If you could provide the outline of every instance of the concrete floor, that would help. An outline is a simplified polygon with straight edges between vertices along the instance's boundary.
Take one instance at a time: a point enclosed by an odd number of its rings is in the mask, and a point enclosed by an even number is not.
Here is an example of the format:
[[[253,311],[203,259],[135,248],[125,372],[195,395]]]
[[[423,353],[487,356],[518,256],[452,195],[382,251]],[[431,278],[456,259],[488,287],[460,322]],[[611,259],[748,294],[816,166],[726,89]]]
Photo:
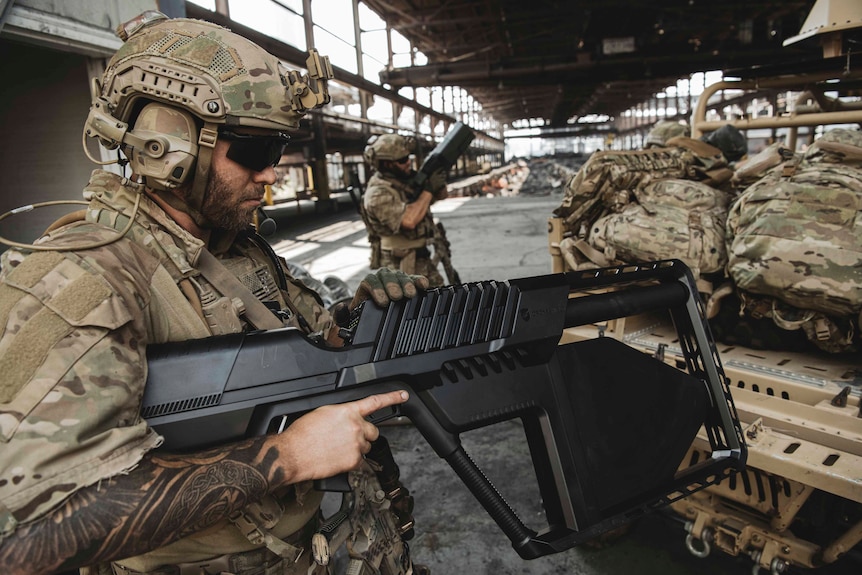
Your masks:
[[[431,566],[432,573],[515,574],[570,573],[588,575],[616,574],[673,575],[751,573],[751,562],[716,554],[706,559],[696,559],[685,549],[683,526],[671,517],[658,514],[639,519],[626,536],[600,549],[584,546],[527,562],[516,554],[507,538],[443,460],[437,457],[412,425],[383,426],[401,470],[402,480],[415,496],[416,537],[410,542],[414,561]],[[433,205],[433,211],[446,228],[452,246],[453,262],[463,281],[502,280],[550,273],[550,258],[547,246],[547,219],[562,197],[557,194],[548,196],[524,195],[488,198],[451,198]],[[366,232],[348,197],[341,197],[336,213],[317,213],[311,204],[303,204],[298,214],[295,204],[268,209],[268,213],[280,224],[277,233],[269,238],[281,255],[306,267],[317,280],[335,274],[354,288],[369,270]],[[461,435],[466,450],[484,471],[527,526],[537,529],[546,526],[522,429],[516,422],[506,422]]]
[[[560,200],[559,196],[520,196],[480,198],[450,198],[433,204],[432,210],[436,218],[444,224],[452,247],[452,260],[463,281],[502,280],[550,273],[551,262],[547,246],[547,219]],[[342,194],[336,201],[338,210],[316,210],[313,202],[290,203],[267,208],[266,213],[278,223],[277,231],[268,239],[278,253],[289,261],[301,264],[315,277],[322,280],[326,275],[337,275],[354,289],[370,270],[368,265],[369,251],[365,229],[349,197]]]

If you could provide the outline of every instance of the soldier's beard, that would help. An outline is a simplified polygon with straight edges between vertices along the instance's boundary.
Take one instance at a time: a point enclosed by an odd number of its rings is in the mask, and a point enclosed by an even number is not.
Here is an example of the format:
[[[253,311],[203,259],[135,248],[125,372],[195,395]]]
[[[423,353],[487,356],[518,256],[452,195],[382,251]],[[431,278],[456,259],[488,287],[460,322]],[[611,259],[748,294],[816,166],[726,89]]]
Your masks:
[[[238,193],[232,188],[213,169],[209,175],[203,202],[200,213],[212,227],[237,232],[246,229],[253,221],[253,217],[257,206],[245,202],[245,200],[261,198],[264,192],[263,185],[257,186],[238,198]]]

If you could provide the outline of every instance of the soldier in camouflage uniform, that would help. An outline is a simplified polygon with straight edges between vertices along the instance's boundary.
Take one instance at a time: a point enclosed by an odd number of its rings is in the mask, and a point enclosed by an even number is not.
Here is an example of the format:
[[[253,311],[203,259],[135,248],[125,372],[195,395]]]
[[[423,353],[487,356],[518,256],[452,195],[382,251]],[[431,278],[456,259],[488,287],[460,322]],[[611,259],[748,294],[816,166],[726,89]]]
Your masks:
[[[253,43],[210,23],[146,13],[118,32],[126,42],[108,64],[85,127],[86,134],[124,152],[133,169],[132,179],[96,169],[84,194],[90,201],[86,211],[59,224],[29,249],[11,249],[3,254],[0,282],[0,506],[0,564],[5,574],[47,573],[84,565],[89,574],[287,574],[321,572],[310,560],[309,543],[322,494],[310,489],[310,480],[357,468],[379,432],[364,416],[407,399],[404,392],[373,396],[351,403],[322,407],[298,419],[281,434],[260,437],[198,453],[162,453],[160,436],[138,415],[147,374],[146,345],[290,325],[337,346],[335,325],[315,294],[289,277],[271,249],[248,228],[286,143],[283,131],[296,126],[302,113],[329,100],[313,89],[300,90],[303,80]],[[354,302],[370,297],[380,304],[416,293],[428,280],[384,270],[364,279]],[[230,282],[244,284],[246,300],[233,295]]]
[[[411,166],[410,154],[414,151],[415,142],[410,138],[395,134],[385,134],[371,138],[364,152],[364,158],[375,171],[368,183],[363,199],[364,218],[372,245],[372,268],[382,266],[400,270],[408,274],[418,274],[428,278],[432,286],[443,286],[445,282],[432,259],[428,247],[435,235],[435,225],[430,207],[434,202],[447,197],[447,191],[444,171],[435,172],[428,180],[427,188],[416,195],[409,182],[414,173]],[[379,240],[379,256],[373,252],[377,246]]]

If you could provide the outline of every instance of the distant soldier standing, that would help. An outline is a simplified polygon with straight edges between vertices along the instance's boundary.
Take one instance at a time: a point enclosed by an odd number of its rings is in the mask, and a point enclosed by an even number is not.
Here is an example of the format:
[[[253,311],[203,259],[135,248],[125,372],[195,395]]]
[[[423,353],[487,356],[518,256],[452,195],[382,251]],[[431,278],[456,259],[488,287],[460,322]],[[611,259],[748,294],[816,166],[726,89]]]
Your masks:
[[[437,269],[437,252],[433,261],[427,245],[434,243],[437,227],[434,222],[430,208],[431,204],[448,196],[444,171],[435,172],[428,180],[426,187],[418,195],[409,183],[414,173],[409,156],[415,149],[415,140],[396,134],[385,134],[370,139],[363,155],[375,172],[368,182],[363,199],[364,218],[372,245],[371,268],[386,267],[400,270],[408,274],[423,275],[429,279],[432,287],[444,285],[445,281]],[[436,242],[434,252],[449,248]]]

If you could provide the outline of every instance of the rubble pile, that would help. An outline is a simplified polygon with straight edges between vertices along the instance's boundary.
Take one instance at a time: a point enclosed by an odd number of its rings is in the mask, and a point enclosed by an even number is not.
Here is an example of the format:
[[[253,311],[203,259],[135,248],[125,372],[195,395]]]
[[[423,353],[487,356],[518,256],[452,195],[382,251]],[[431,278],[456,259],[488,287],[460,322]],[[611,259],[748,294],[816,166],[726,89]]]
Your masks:
[[[491,171],[487,173],[466,178],[459,181],[453,182],[448,185],[448,193],[449,197],[464,196],[507,196],[517,194],[521,183],[526,176],[528,169],[525,162],[519,161]]]
[[[558,156],[551,158],[536,158],[526,161],[529,169],[529,174],[520,187],[520,193],[527,194],[548,195],[552,193],[562,193],[566,184],[586,160],[586,156]]]
[[[552,158],[517,159],[505,166],[488,172],[449,183],[448,187],[449,197],[465,196],[509,196],[523,193],[541,195],[549,195],[556,192],[562,193],[566,184],[586,160],[585,156],[556,156]]]

